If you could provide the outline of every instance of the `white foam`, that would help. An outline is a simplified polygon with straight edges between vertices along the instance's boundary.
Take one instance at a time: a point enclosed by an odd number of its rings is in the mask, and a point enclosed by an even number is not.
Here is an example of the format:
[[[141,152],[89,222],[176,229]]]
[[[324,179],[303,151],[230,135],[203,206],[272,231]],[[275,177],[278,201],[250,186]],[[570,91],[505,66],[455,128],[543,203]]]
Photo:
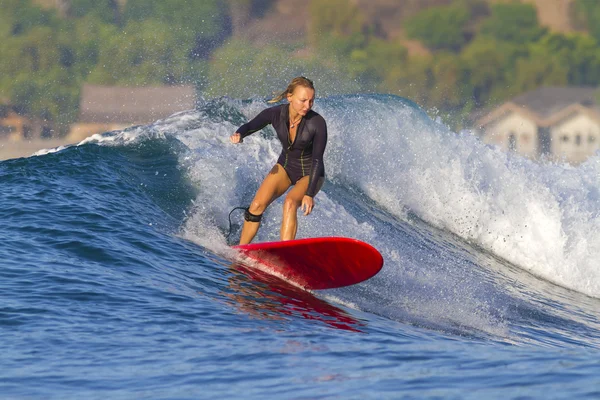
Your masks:
[[[70,147],[71,146],[66,145],[63,145],[52,148],[41,149],[33,153],[32,156],[41,156],[58,152]]]
[[[407,207],[429,223],[452,232],[545,279],[595,297],[600,297],[600,269],[597,261],[600,255],[600,212],[599,192],[600,161],[597,155],[579,167],[551,164],[542,165],[484,144],[470,134],[455,134],[441,125],[423,118],[421,112],[398,101],[376,102],[358,99],[347,102],[343,110],[332,107],[323,111],[327,121],[332,121],[330,133],[330,158],[326,161],[335,178],[358,186],[381,205],[399,216],[403,215]]]

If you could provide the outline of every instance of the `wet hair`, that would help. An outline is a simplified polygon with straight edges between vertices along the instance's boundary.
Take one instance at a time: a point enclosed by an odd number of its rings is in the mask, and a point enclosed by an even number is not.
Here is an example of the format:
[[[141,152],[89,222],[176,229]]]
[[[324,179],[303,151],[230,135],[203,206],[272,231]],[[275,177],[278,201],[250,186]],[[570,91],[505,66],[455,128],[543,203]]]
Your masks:
[[[292,94],[297,87],[300,86],[314,90],[315,90],[314,86],[313,81],[303,76],[299,76],[291,80],[286,90],[278,94],[277,92],[274,98],[268,101],[270,103],[276,103],[286,98],[288,94]]]

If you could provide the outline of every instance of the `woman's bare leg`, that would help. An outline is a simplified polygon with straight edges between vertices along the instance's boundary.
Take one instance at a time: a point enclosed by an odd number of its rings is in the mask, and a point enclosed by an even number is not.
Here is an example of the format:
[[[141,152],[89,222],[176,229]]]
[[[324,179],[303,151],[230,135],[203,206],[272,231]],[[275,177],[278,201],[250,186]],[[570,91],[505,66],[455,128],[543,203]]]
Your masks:
[[[283,207],[283,213],[280,237],[282,241],[295,239],[297,231],[297,209],[301,206],[303,197],[304,197],[308,188],[309,180],[309,176],[305,176],[299,180],[286,196]],[[317,193],[320,190],[324,183],[324,178],[319,178],[318,187]]]
[[[255,215],[262,215],[265,210],[270,204],[287,190],[291,184],[288,176],[284,169],[281,165],[276,164],[265,178],[262,183],[249,207],[249,212]],[[240,240],[240,244],[245,244],[250,243],[255,236],[260,226],[259,222],[244,221],[243,227]]]

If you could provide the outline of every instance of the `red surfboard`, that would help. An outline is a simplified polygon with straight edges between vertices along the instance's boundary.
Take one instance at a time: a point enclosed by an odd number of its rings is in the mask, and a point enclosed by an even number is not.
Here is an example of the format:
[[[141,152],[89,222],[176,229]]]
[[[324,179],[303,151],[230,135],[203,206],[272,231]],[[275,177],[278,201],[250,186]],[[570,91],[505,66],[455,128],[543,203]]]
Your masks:
[[[383,265],[383,257],[374,247],[364,242],[354,239],[339,237],[323,237],[286,241],[259,243],[235,246],[243,255],[267,267],[270,272],[306,289],[313,290],[338,288],[355,284],[371,278],[380,271]]]

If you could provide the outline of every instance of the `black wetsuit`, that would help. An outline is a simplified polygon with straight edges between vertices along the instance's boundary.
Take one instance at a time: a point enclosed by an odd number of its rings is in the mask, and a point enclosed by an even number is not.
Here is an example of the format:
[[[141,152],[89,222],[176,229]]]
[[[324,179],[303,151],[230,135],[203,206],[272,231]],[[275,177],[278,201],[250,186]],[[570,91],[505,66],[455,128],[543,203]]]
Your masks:
[[[319,189],[319,179],[325,175],[324,171],[323,156],[327,140],[327,129],[324,117],[311,110],[302,119],[297,129],[295,140],[291,143],[289,132],[289,105],[285,104],[265,109],[253,119],[239,128],[236,132],[240,133],[242,139],[270,124],[274,127],[283,148],[277,162],[283,166],[293,185],[302,177],[309,175],[309,183],[306,195],[314,197]]]

